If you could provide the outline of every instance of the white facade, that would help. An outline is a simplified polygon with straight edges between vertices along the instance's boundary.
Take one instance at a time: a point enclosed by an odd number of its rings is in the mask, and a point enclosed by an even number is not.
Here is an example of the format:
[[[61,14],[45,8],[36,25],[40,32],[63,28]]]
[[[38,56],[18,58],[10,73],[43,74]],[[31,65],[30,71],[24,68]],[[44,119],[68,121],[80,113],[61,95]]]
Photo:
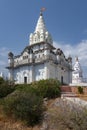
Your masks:
[[[16,84],[17,83],[19,84],[26,83],[30,83],[34,81],[37,81],[43,79],[47,79],[52,78],[60,80],[63,84],[64,83],[68,84],[72,82],[72,58],[70,57],[69,56],[67,60],[64,54],[60,48],[58,48],[58,49],[53,46],[53,41],[51,35],[47,30],[45,24],[42,13],[41,12],[35,29],[34,33],[30,34],[29,39],[29,45],[26,47],[25,48],[21,54],[15,57],[11,51],[8,55],[9,57],[9,64],[7,68],[9,69],[9,75],[10,80],[14,80]]]
[[[83,80],[82,69],[78,59],[78,57],[76,57],[74,66],[73,66],[72,79],[72,83],[76,83],[74,84],[78,83],[76,84],[81,83],[83,82]]]

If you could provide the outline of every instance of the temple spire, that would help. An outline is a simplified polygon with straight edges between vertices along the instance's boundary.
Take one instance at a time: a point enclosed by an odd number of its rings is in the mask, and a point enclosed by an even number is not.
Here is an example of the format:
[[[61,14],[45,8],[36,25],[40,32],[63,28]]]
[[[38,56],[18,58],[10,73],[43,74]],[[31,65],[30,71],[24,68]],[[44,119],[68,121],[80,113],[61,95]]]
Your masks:
[[[43,16],[43,11],[45,11],[45,8],[41,8],[40,13],[40,15],[38,19],[34,33],[31,33],[30,36],[29,41],[30,45],[33,44],[41,42],[47,42],[51,44],[53,44],[52,38],[50,34],[47,30]]]
[[[75,60],[76,62],[79,61],[77,56],[76,55]]]
[[[44,33],[47,31],[45,23],[43,16],[43,12],[45,9],[46,8],[41,8],[40,13],[39,20],[38,18],[37,24],[35,30],[35,32],[40,32],[40,34],[42,30]]]

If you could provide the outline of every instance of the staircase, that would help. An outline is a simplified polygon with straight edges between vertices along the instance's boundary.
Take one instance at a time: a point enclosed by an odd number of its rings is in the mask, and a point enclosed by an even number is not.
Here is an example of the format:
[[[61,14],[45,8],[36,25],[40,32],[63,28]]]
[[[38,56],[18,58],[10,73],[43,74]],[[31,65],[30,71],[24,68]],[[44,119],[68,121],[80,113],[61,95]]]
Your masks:
[[[77,95],[76,94],[72,92],[72,90],[70,86],[61,86],[61,95],[62,99],[64,97],[77,97]]]

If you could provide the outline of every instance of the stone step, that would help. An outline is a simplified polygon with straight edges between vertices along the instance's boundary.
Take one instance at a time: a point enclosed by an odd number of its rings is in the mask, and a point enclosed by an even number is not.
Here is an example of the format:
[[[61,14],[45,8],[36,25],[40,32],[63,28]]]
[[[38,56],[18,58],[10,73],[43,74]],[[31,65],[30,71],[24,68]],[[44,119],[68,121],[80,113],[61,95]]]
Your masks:
[[[77,95],[73,93],[63,93],[62,95],[61,93],[61,98],[68,97],[77,97]]]
[[[72,92],[71,87],[69,86],[61,86],[61,91],[64,92]]]
[[[72,92],[63,92],[62,90],[61,94],[76,94]]]
[[[67,86],[61,86],[61,98],[68,97],[77,97],[77,94],[73,93],[71,87],[66,85]]]

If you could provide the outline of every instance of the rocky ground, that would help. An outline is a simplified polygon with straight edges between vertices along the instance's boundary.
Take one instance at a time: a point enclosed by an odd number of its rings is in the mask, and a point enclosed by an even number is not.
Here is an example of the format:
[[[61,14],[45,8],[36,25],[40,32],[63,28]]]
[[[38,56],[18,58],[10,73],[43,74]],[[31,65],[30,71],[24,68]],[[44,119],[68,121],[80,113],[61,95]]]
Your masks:
[[[0,110],[0,130],[60,130],[60,127],[59,129],[58,124],[57,125],[54,121],[55,117],[56,119],[55,115],[59,114],[60,117],[61,115],[61,113],[57,113],[60,105],[62,105],[60,106],[64,105],[64,103],[69,103],[69,99],[68,102],[67,101],[67,99],[63,99],[57,98],[53,100],[47,100],[49,101],[45,100],[44,102],[47,108],[47,110],[44,114],[44,119],[41,125],[40,126],[36,126],[32,128],[30,127],[25,126],[21,121],[15,121],[9,118],[9,119],[5,117],[5,115],[3,113],[1,107]],[[61,128],[61,130],[70,130],[66,128],[63,129]],[[71,103],[70,101],[70,105],[71,107]],[[63,116],[66,116],[66,112],[65,115]],[[62,112],[64,110],[63,108]],[[54,119],[51,118],[53,117]],[[61,125],[61,120],[60,123]],[[84,128],[83,130],[85,130]]]

